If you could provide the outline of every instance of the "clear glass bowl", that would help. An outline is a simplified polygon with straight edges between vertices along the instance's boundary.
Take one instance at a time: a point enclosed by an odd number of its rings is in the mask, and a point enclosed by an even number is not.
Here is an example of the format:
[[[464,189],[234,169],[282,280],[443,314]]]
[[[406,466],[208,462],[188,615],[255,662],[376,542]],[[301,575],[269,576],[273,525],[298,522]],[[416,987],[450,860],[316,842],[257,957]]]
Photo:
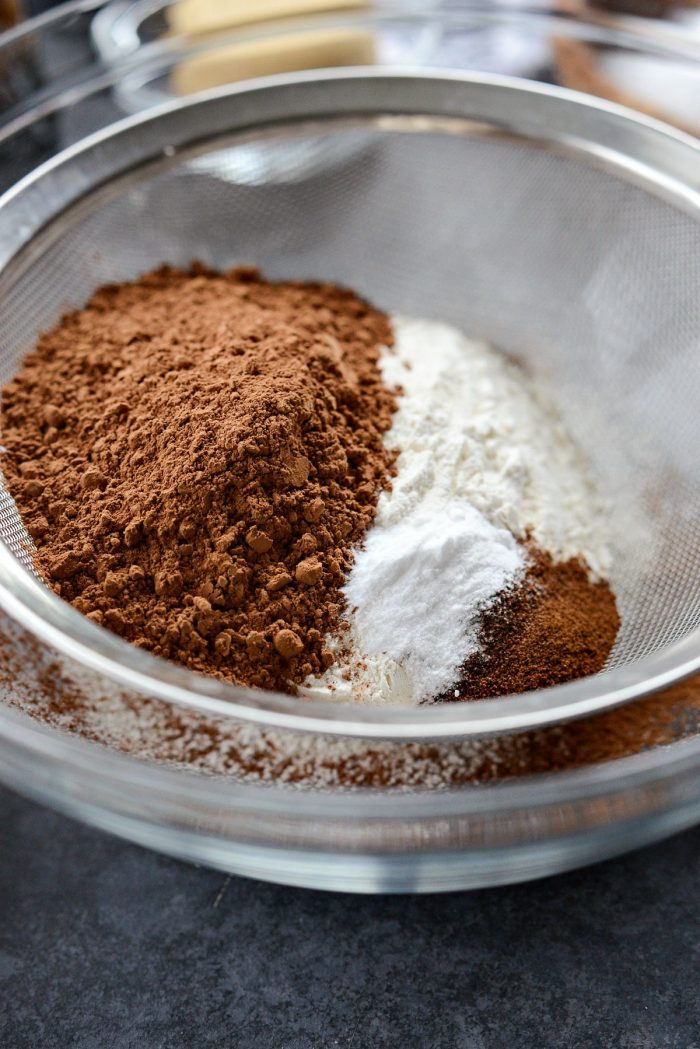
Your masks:
[[[672,725],[673,744],[647,749],[644,736],[616,760],[594,762],[581,742],[616,732],[628,715],[623,711],[538,733],[519,734],[515,709],[530,723],[538,702],[552,721],[553,697],[529,697],[510,709],[507,741],[489,742],[484,733],[500,728],[478,709],[432,711],[423,724],[391,725],[378,713],[356,717],[350,730],[346,713],[301,710],[295,701],[244,693],[235,709],[227,705],[231,692],[201,681],[98,633],[72,609],[48,607],[38,586],[27,604],[27,580],[5,556],[0,601],[4,609],[2,675],[7,704],[0,707],[0,776],[26,793],[116,833],[171,854],[253,876],[295,884],[362,891],[427,891],[486,885],[535,877],[607,856],[680,829],[700,818],[700,740],[695,737],[694,684],[677,684],[668,700],[684,712]],[[10,185],[52,153],[124,114],[162,103],[172,88],[171,70],[196,54],[235,45],[260,31],[247,28],[211,41],[163,34],[162,4],[106,7],[93,31],[101,56],[75,69],[79,27],[101,5],[78,3],[17,30],[5,41],[5,69],[29,67],[36,91],[9,104],[0,123],[0,155],[4,185]],[[572,82],[571,61],[565,70],[561,55],[603,55],[659,62],[685,80],[699,75],[693,46],[676,27],[602,14],[522,10],[509,5],[423,11],[389,4],[378,12],[313,20],[315,28],[361,27],[374,34],[383,61],[441,66],[459,64],[552,82]],[[177,764],[120,754],[101,744],[100,711],[110,709],[127,718],[135,707],[153,713],[161,734],[168,734],[167,710],[185,720],[188,737]],[[185,767],[190,756],[204,753],[201,736],[209,733],[229,747],[242,745],[231,712],[247,721],[243,764],[260,766],[272,746],[276,759],[254,769],[260,782],[200,762],[207,774]],[[503,748],[517,757],[512,779],[495,783],[487,772],[492,750]],[[576,769],[531,776],[546,765],[547,748],[563,742]],[[581,700],[577,713],[597,709],[589,702],[597,687],[585,682],[563,688]],[[263,35],[310,31],[304,26],[266,27]],[[616,698],[621,701],[642,691],[632,679]],[[338,769],[352,769],[352,790],[338,783]],[[667,681],[662,663],[647,691]],[[133,733],[148,732],[148,719],[139,714]],[[487,709],[507,711],[508,701],[499,701]],[[602,746],[601,759],[617,753]]]

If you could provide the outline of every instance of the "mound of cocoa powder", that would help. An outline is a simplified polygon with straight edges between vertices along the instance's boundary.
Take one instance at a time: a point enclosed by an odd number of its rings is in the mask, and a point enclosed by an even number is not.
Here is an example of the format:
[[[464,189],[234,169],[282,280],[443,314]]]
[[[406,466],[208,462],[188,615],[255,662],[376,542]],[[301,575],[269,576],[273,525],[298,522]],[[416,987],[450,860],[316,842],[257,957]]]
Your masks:
[[[394,456],[383,446],[382,435],[390,424],[396,396],[382,385],[378,365],[380,348],[394,340],[388,318],[348,291],[326,283],[267,283],[252,267],[221,274],[196,264],[187,272],[165,267],[137,281],[101,288],[83,309],[71,313],[43,337],[3,392],[4,475],[35,543],[37,566],[55,591],[90,618],[137,645],[197,670],[241,684],[288,690],[310,673],[320,674],[331,660],[323,638],[336,627],[341,606],[340,590],[352,553],[372,521],[379,492],[389,482]]]

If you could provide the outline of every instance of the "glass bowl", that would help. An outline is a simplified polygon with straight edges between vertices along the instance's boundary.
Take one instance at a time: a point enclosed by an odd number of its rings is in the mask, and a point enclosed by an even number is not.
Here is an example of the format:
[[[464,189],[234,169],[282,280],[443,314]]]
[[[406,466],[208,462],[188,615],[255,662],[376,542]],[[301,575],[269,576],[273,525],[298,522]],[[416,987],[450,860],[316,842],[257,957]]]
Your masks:
[[[694,683],[673,684],[664,698],[637,699],[698,669],[697,639],[689,638],[681,652],[659,654],[652,676],[635,664],[616,678],[613,694],[591,679],[535,696],[396,715],[302,705],[297,701],[232,690],[157,661],[92,626],[70,608],[51,601],[6,548],[1,550],[2,672],[6,703],[0,707],[1,776],[20,790],[111,831],[169,853],[236,872],[293,884],[358,891],[427,891],[478,886],[535,877],[610,855],[687,826],[700,817]],[[133,90],[162,92],[174,66],[213,43],[158,37],[118,55],[113,53],[77,73],[61,62],[37,96],[10,106],[0,127],[0,149],[30,169],[53,151],[130,108],[149,110],[153,96],[135,106]],[[490,7],[456,12],[432,10],[428,19],[409,8],[352,16],[352,26],[409,26],[411,58],[439,64],[439,50],[449,39],[496,26],[537,44],[538,63],[509,70],[551,82],[557,72],[556,43],[562,39],[653,56],[694,71],[693,57],[669,27],[656,27],[606,15],[586,20],[576,16]],[[81,4],[29,26],[5,43],[10,55],[70,36],[74,22],[86,19],[96,4]],[[109,749],[103,714],[128,721],[131,755]],[[651,719],[637,736],[614,746],[630,718],[643,717],[641,703]],[[596,710],[633,699],[635,704],[594,716]],[[588,719],[569,726],[559,724],[565,717],[585,715]],[[177,752],[164,746],[175,734],[182,744]],[[3,175],[11,183],[22,173],[17,166]],[[657,720],[665,732],[650,734],[647,726]]]

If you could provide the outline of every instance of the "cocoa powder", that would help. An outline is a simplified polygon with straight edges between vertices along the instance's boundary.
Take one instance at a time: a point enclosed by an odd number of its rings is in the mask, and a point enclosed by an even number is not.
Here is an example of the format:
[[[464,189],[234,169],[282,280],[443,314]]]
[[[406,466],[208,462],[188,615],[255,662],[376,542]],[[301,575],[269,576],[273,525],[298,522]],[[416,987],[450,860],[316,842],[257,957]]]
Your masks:
[[[335,629],[342,603],[340,589],[355,546],[371,525],[379,492],[389,481],[394,457],[381,442],[395,406],[395,396],[382,385],[377,364],[381,347],[394,341],[388,318],[350,292],[323,283],[267,283],[252,267],[221,274],[196,264],[187,272],[165,267],[135,282],[101,288],[84,308],[69,314],[41,340],[3,392],[6,482],[35,543],[37,567],[55,591],[91,619],[137,645],[201,671],[241,684],[289,691],[309,673],[321,673],[332,658],[324,646],[324,636]]]

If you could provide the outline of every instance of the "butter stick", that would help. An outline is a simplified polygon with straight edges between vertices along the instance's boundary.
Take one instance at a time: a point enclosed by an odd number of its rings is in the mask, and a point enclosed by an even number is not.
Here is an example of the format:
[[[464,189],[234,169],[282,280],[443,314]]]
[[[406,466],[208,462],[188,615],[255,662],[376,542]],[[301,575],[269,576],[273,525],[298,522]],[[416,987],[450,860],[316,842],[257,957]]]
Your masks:
[[[174,69],[171,76],[171,87],[176,94],[183,95],[245,79],[298,70],[339,66],[371,64],[375,60],[374,39],[371,32],[361,29],[340,28],[332,30],[316,30],[282,35],[226,46],[188,58]]]
[[[177,33],[197,35],[278,19],[317,15],[345,10],[354,10],[369,7],[369,0],[180,0],[168,9],[168,19],[171,29]]]

